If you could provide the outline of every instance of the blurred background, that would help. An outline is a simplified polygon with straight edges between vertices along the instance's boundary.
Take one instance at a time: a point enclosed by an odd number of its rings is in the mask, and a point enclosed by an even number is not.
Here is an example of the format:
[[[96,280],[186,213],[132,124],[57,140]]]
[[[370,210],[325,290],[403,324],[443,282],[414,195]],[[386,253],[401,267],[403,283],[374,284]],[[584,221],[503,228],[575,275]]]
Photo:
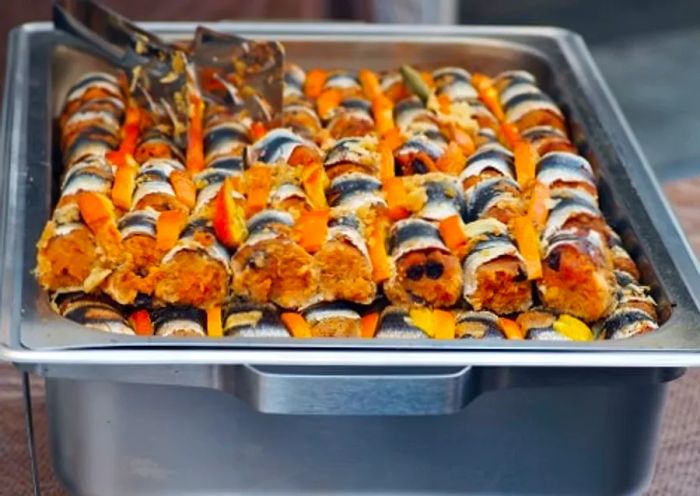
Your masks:
[[[571,29],[583,35],[659,179],[665,183],[665,191],[696,250],[700,253],[700,179],[690,178],[700,174],[700,17],[700,1],[688,0],[443,0],[103,0],[106,4],[134,20],[327,20],[351,22],[401,22],[405,23],[551,25]],[[673,383],[665,415],[655,475],[650,495],[695,495],[700,493],[700,373],[691,371],[682,379]],[[23,429],[19,375],[9,366],[0,366],[0,461],[0,486],[2,494],[30,494],[29,477]],[[51,0],[0,0],[0,67],[4,68],[6,35],[13,26],[24,22],[51,19]],[[63,494],[51,472],[47,446],[42,384],[35,379],[35,399],[37,411],[37,437],[44,494]]]

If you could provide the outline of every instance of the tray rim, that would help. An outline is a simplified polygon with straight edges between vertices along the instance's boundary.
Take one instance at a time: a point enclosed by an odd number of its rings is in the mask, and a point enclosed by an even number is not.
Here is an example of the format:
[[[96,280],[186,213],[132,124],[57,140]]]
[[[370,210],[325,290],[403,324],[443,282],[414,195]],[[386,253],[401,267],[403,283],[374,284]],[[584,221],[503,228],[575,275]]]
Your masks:
[[[108,364],[230,364],[337,365],[490,365],[535,366],[700,366],[700,337],[699,333],[692,349],[611,349],[604,347],[553,346],[544,350],[540,342],[537,350],[514,346],[504,349],[488,348],[465,350],[443,347],[417,350],[389,343],[356,349],[335,349],[331,346],[310,350],[302,346],[286,347],[281,343],[275,343],[267,349],[162,348],[134,349],[119,347],[104,349],[33,350],[6,343],[0,344],[0,358],[17,363]],[[653,199],[661,204],[657,212],[646,212],[657,221],[655,227],[660,236],[671,236],[676,248],[672,262],[695,305],[684,310],[698,322],[697,296],[700,292],[700,280],[697,263],[690,253],[689,245],[672,214],[639,147],[580,36],[564,29],[553,27],[380,25],[345,23],[242,23],[220,22],[205,25],[240,29],[254,35],[276,34],[286,38],[330,35],[351,38],[364,34],[385,38],[402,37],[414,38],[421,34],[444,40],[454,37],[496,37],[504,34],[529,36],[555,41],[565,57],[576,56],[590,74],[590,89],[597,92],[601,104],[607,105],[610,115],[606,125],[617,125],[624,139],[615,141],[615,146],[625,146],[641,170],[635,185],[646,206]],[[14,30],[8,61],[8,78],[5,90],[5,100],[8,104],[3,110],[3,124],[19,118],[9,97],[29,63],[16,55],[15,45],[26,44],[28,35],[54,30],[52,23],[26,23]],[[169,33],[191,30],[195,23],[183,22],[143,23],[146,28]],[[0,328],[0,337],[10,335],[11,329],[6,328],[14,319],[4,314]],[[18,139],[17,132],[7,132],[3,139]],[[6,268],[11,254],[3,253]],[[4,286],[11,285],[5,275],[1,281]],[[319,345],[317,341],[307,341],[309,346]],[[677,307],[671,318],[680,313]],[[11,183],[14,176],[3,180]]]

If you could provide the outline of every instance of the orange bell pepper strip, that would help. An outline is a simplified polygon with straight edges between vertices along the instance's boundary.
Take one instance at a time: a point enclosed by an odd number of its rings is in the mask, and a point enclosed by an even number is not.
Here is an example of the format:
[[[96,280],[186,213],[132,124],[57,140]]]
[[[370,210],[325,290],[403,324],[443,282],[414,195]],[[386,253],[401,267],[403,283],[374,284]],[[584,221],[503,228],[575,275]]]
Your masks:
[[[308,253],[314,253],[320,249],[326,239],[328,231],[328,223],[331,211],[327,210],[315,210],[302,213],[294,225],[294,238]]]
[[[311,338],[312,336],[311,329],[309,325],[303,317],[303,316],[298,313],[292,312],[283,312],[280,317],[282,321],[292,336],[296,338]]]
[[[328,74],[325,70],[315,69],[308,72],[307,75],[304,87],[304,91],[306,96],[313,99],[318,98],[322,91]]]
[[[368,250],[373,269],[373,280],[376,282],[381,282],[387,279],[391,276],[391,264],[389,256],[387,252],[386,240],[387,234],[387,219],[377,218],[370,228],[367,242],[368,244]]]
[[[414,307],[409,310],[409,317],[413,324],[420,329],[431,338],[435,336],[435,320],[433,312],[430,308],[424,307]]]
[[[439,171],[454,175],[458,175],[463,169],[466,163],[466,158],[459,144],[455,141],[451,141],[444,153],[441,156],[436,163],[436,167]]]
[[[524,340],[524,335],[522,330],[518,323],[510,319],[504,318],[499,318],[498,320],[501,327],[504,333],[508,339],[515,340]]]
[[[521,188],[525,188],[535,179],[536,169],[538,158],[537,153],[532,144],[526,141],[521,141],[516,144],[514,151],[514,158],[517,180]]]
[[[122,140],[118,149],[107,153],[106,156],[107,160],[118,167],[126,164],[127,155],[133,154],[136,148],[140,132],[140,126],[142,114],[140,108],[135,103],[131,102],[127,107],[121,133]]]
[[[292,166],[305,166],[323,163],[317,150],[310,146],[300,145],[295,148],[288,160],[288,164]]]
[[[475,151],[476,147],[474,142],[470,135],[463,130],[453,126],[452,133],[453,139],[459,146],[465,158],[472,155]]]
[[[267,129],[264,123],[256,121],[251,124],[250,129],[250,135],[253,142],[257,141],[261,138],[267,133]]]
[[[232,182],[229,176],[224,181],[215,199],[214,205],[213,226],[216,237],[225,247],[232,249],[237,248],[243,241],[247,235],[247,231],[244,211],[235,201],[232,196],[234,191]]]
[[[172,210],[159,213],[156,223],[156,244],[157,248],[163,251],[169,251],[177,242],[181,233],[185,226],[187,219],[186,214],[179,210]]]
[[[439,105],[439,111],[445,114],[450,114],[451,110],[451,102],[452,104],[450,97],[444,93],[437,96],[437,100]]]
[[[382,95],[381,87],[378,76],[372,71],[368,69],[361,69],[358,73],[358,78],[365,95],[370,101]]]
[[[245,212],[248,217],[262,210],[266,207],[270,191],[271,191],[273,176],[273,171],[271,167],[264,165],[253,165],[245,172],[247,187],[247,192]]]
[[[393,154],[392,150],[389,145],[381,141],[378,147],[378,151],[380,156],[380,165],[379,176],[382,181],[395,177],[395,163]]]
[[[508,145],[511,149],[515,149],[518,143],[522,141],[520,133],[516,126],[512,123],[508,122],[502,122],[500,128],[503,136]]]
[[[207,321],[207,336],[211,338],[219,338],[223,337],[222,313],[222,309],[220,305],[215,305],[210,307],[206,309]]]
[[[393,126],[391,129],[383,134],[380,141],[380,145],[386,146],[389,150],[393,152],[398,148],[404,143],[404,139],[398,129]]]
[[[176,196],[179,200],[189,208],[194,207],[196,200],[196,186],[190,177],[184,172],[179,170],[175,170],[170,174],[169,181],[172,186]]]
[[[547,185],[539,181],[535,181],[531,191],[527,212],[527,216],[538,230],[541,230],[544,226],[547,220],[549,212],[549,208],[548,204],[550,197],[550,191]]]
[[[325,190],[329,184],[329,180],[322,164],[314,164],[305,167],[302,171],[302,184],[305,192],[313,208],[317,210],[326,209],[328,206],[325,194]]]
[[[150,336],[154,334],[154,330],[152,322],[150,316],[149,312],[145,309],[139,309],[131,314],[130,319],[132,326],[136,334],[142,336]]]
[[[472,76],[472,85],[476,88],[480,98],[499,121],[503,120],[505,116],[500,103],[500,98],[496,89],[493,85],[493,81],[486,75],[479,73],[474,73]]]
[[[515,218],[513,222],[513,233],[515,238],[521,255],[525,262],[528,279],[531,280],[537,279],[542,277],[542,271],[539,236],[531,220],[526,216]]]
[[[409,217],[411,213],[406,204],[407,193],[403,179],[400,177],[391,177],[383,180],[383,192],[388,205],[388,216],[393,222]]]
[[[444,219],[440,222],[439,229],[442,239],[446,246],[454,253],[459,252],[462,247],[467,243],[468,239],[464,230],[463,223],[459,215],[453,215]]]
[[[380,94],[372,100],[372,112],[374,117],[376,130],[380,136],[385,134],[394,129],[395,125],[393,116],[394,106],[393,102],[385,96]]]
[[[372,312],[364,315],[361,319],[361,336],[364,338],[373,338],[376,333],[379,321],[380,314],[377,312]]]
[[[320,118],[325,120],[329,118],[334,110],[338,107],[342,99],[342,94],[337,88],[332,88],[323,91],[316,100],[317,112]]]
[[[191,94],[188,111],[187,142],[186,165],[187,169],[193,173],[201,171],[204,167],[203,121],[204,103],[198,95]]]
[[[90,230],[95,234],[104,226],[108,224],[114,224],[116,227],[116,216],[114,206],[108,197],[100,193],[85,191],[81,191],[77,196],[79,210],[83,220]]]
[[[125,159],[122,165],[118,166],[116,170],[112,187],[111,194],[112,201],[116,207],[126,210],[131,208],[133,193],[136,183],[136,179],[138,172],[138,165],[130,154],[127,154]]]
[[[434,81],[431,73],[427,71],[421,71],[420,74],[421,79],[422,79],[429,88],[433,88],[435,86],[435,82]]]
[[[456,319],[453,313],[449,311],[437,309],[433,309],[434,329],[434,338],[443,340],[448,339],[455,339],[456,323]]]

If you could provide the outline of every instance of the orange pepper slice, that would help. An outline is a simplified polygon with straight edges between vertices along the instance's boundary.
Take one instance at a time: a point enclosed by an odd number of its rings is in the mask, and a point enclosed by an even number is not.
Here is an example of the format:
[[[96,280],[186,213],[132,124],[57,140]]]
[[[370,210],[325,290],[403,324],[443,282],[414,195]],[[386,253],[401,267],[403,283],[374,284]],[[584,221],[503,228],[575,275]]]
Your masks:
[[[511,149],[515,149],[517,145],[522,139],[520,133],[518,129],[513,123],[507,122],[502,122],[500,128],[501,126],[501,131],[508,145]]]
[[[363,316],[361,320],[361,336],[364,338],[373,338],[376,333],[379,321],[380,316],[378,312],[372,312]]]
[[[218,192],[214,205],[213,226],[215,234],[218,240],[225,246],[232,249],[238,247],[243,241],[247,234],[244,211],[234,200],[232,196],[234,191],[232,182],[230,177],[227,177]]]
[[[403,179],[400,177],[391,177],[383,180],[383,190],[388,206],[388,216],[393,221],[397,221],[409,217],[411,213],[406,204],[407,193]]]
[[[550,198],[550,191],[547,185],[539,181],[535,181],[531,193],[527,213],[528,216],[536,228],[541,229],[543,228],[547,220],[549,212],[548,202]]]
[[[185,226],[187,219],[186,214],[179,210],[172,210],[159,213],[156,224],[156,245],[159,250],[167,251],[173,247],[177,242],[181,232]]]
[[[329,118],[334,110],[338,107],[342,99],[342,94],[337,88],[332,88],[323,91],[316,100],[317,112],[320,118],[325,120]]]
[[[196,186],[190,177],[184,172],[179,170],[175,170],[170,175],[169,180],[178,199],[189,208],[195,207],[196,199]]]
[[[387,219],[377,218],[371,227],[367,242],[368,244],[368,250],[373,269],[373,280],[376,282],[381,282],[387,279],[391,276],[391,265],[389,256],[387,252],[386,241]]]
[[[329,180],[325,172],[323,165],[319,163],[307,166],[302,171],[302,184],[305,192],[313,208],[317,210],[326,209],[328,206],[325,194],[325,188],[329,185]]]
[[[358,73],[358,77],[364,93],[368,99],[372,100],[382,95],[381,87],[378,76],[372,71],[368,69],[361,69]]]
[[[213,338],[219,338],[223,337],[222,313],[222,309],[220,305],[215,305],[210,307],[206,309],[207,321],[207,333],[208,337]]]
[[[463,223],[459,215],[453,215],[442,220],[439,226],[439,231],[446,246],[453,252],[457,252],[467,243],[468,239],[464,230]]]
[[[270,191],[271,191],[273,176],[273,171],[271,167],[264,165],[253,165],[246,171],[247,195],[245,212],[248,217],[262,210],[266,207]]]
[[[513,229],[515,238],[521,255],[524,259],[529,280],[537,279],[542,277],[542,268],[540,254],[540,247],[539,236],[530,218],[528,216],[515,218],[513,222]]]
[[[434,338],[443,340],[448,339],[455,339],[456,321],[454,314],[449,311],[438,309],[433,309],[434,329]]]
[[[201,171],[204,167],[203,121],[204,104],[198,95],[190,95],[190,101],[188,111],[187,142],[186,165],[188,170],[194,173]]]
[[[517,180],[522,189],[530,184],[535,178],[537,161],[538,161],[537,153],[533,146],[528,141],[520,141],[515,146],[514,153],[514,157]]]
[[[292,336],[296,338],[311,338],[312,336],[311,329],[309,325],[303,317],[303,316],[298,313],[292,312],[283,312],[280,317],[282,321]]]
[[[475,144],[473,140],[469,134],[463,130],[453,126],[452,134],[454,140],[459,146],[464,156],[468,157],[474,153],[476,148]]]
[[[505,116],[500,103],[500,99],[497,91],[493,85],[493,81],[488,76],[478,73],[474,73],[472,76],[472,85],[476,88],[480,98],[499,121],[503,120]]]
[[[328,231],[328,223],[331,211],[327,210],[315,210],[302,213],[295,223],[294,230],[294,238],[307,252],[314,253],[319,250],[325,241]]]
[[[395,165],[394,158],[392,150],[389,145],[384,143],[385,142],[380,142],[378,149],[380,156],[380,172],[379,170],[380,179],[383,181],[387,179],[395,177]]]
[[[85,223],[92,232],[96,234],[106,224],[116,224],[116,216],[113,204],[108,197],[100,193],[85,191],[81,191],[78,195],[77,199],[80,213]]]
[[[267,129],[264,123],[259,121],[256,121],[251,124],[250,129],[250,134],[252,141],[256,141],[263,137],[267,133]]]
[[[317,98],[323,90],[323,87],[327,78],[327,72],[319,69],[313,69],[307,73],[307,75],[304,87],[304,91],[306,96],[313,99]]]
[[[111,192],[112,201],[116,207],[127,210],[131,207],[133,192],[135,188],[136,181],[136,177],[138,173],[138,168],[130,164],[128,158],[123,164],[117,167]],[[128,156],[131,157],[130,153]]]
[[[522,330],[518,323],[510,319],[504,318],[499,318],[498,320],[500,325],[504,332],[507,338],[513,340],[524,340],[524,335]]]
[[[439,171],[454,175],[458,175],[462,170],[466,163],[466,158],[459,144],[455,141],[451,141],[444,153],[441,156],[436,163],[436,167]]]
[[[154,330],[150,315],[148,311],[144,309],[139,309],[132,313],[130,317],[131,322],[134,330],[137,335],[146,336],[150,336],[154,334]]]
[[[372,100],[372,112],[374,117],[376,130],[379,135],[383,135],[395,129],[395,125],[393,115],[394,105],[392,101],[383,95],[380,94]]]
[[[400,132],[397,128],[393,127],[393,128],[383,134],[381,138],[380,145],[386,146],[389,150],[393,152],[403,144],[404,140]]]

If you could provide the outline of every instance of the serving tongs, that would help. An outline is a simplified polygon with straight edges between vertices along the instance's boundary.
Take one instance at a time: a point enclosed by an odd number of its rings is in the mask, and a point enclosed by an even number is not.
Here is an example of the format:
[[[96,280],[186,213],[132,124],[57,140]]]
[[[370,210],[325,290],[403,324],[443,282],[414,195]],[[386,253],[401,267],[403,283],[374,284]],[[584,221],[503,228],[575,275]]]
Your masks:
[[[110,62],[129,73],[132,94],[141,104],[167,112],[175,121],[186,122],[187,115],[186,98],[187,85],[196,80],[196,89],[204,100],[238,110],[246,108],[254,120],[270,121],[280,114],[282,105],[284,50],[279,42],[259,42],[198,27],[192,42],[168,42],[136,25],[116,12],[92,0],[53,0],[53,19],[56,27],[81,39],[97,50]]]

